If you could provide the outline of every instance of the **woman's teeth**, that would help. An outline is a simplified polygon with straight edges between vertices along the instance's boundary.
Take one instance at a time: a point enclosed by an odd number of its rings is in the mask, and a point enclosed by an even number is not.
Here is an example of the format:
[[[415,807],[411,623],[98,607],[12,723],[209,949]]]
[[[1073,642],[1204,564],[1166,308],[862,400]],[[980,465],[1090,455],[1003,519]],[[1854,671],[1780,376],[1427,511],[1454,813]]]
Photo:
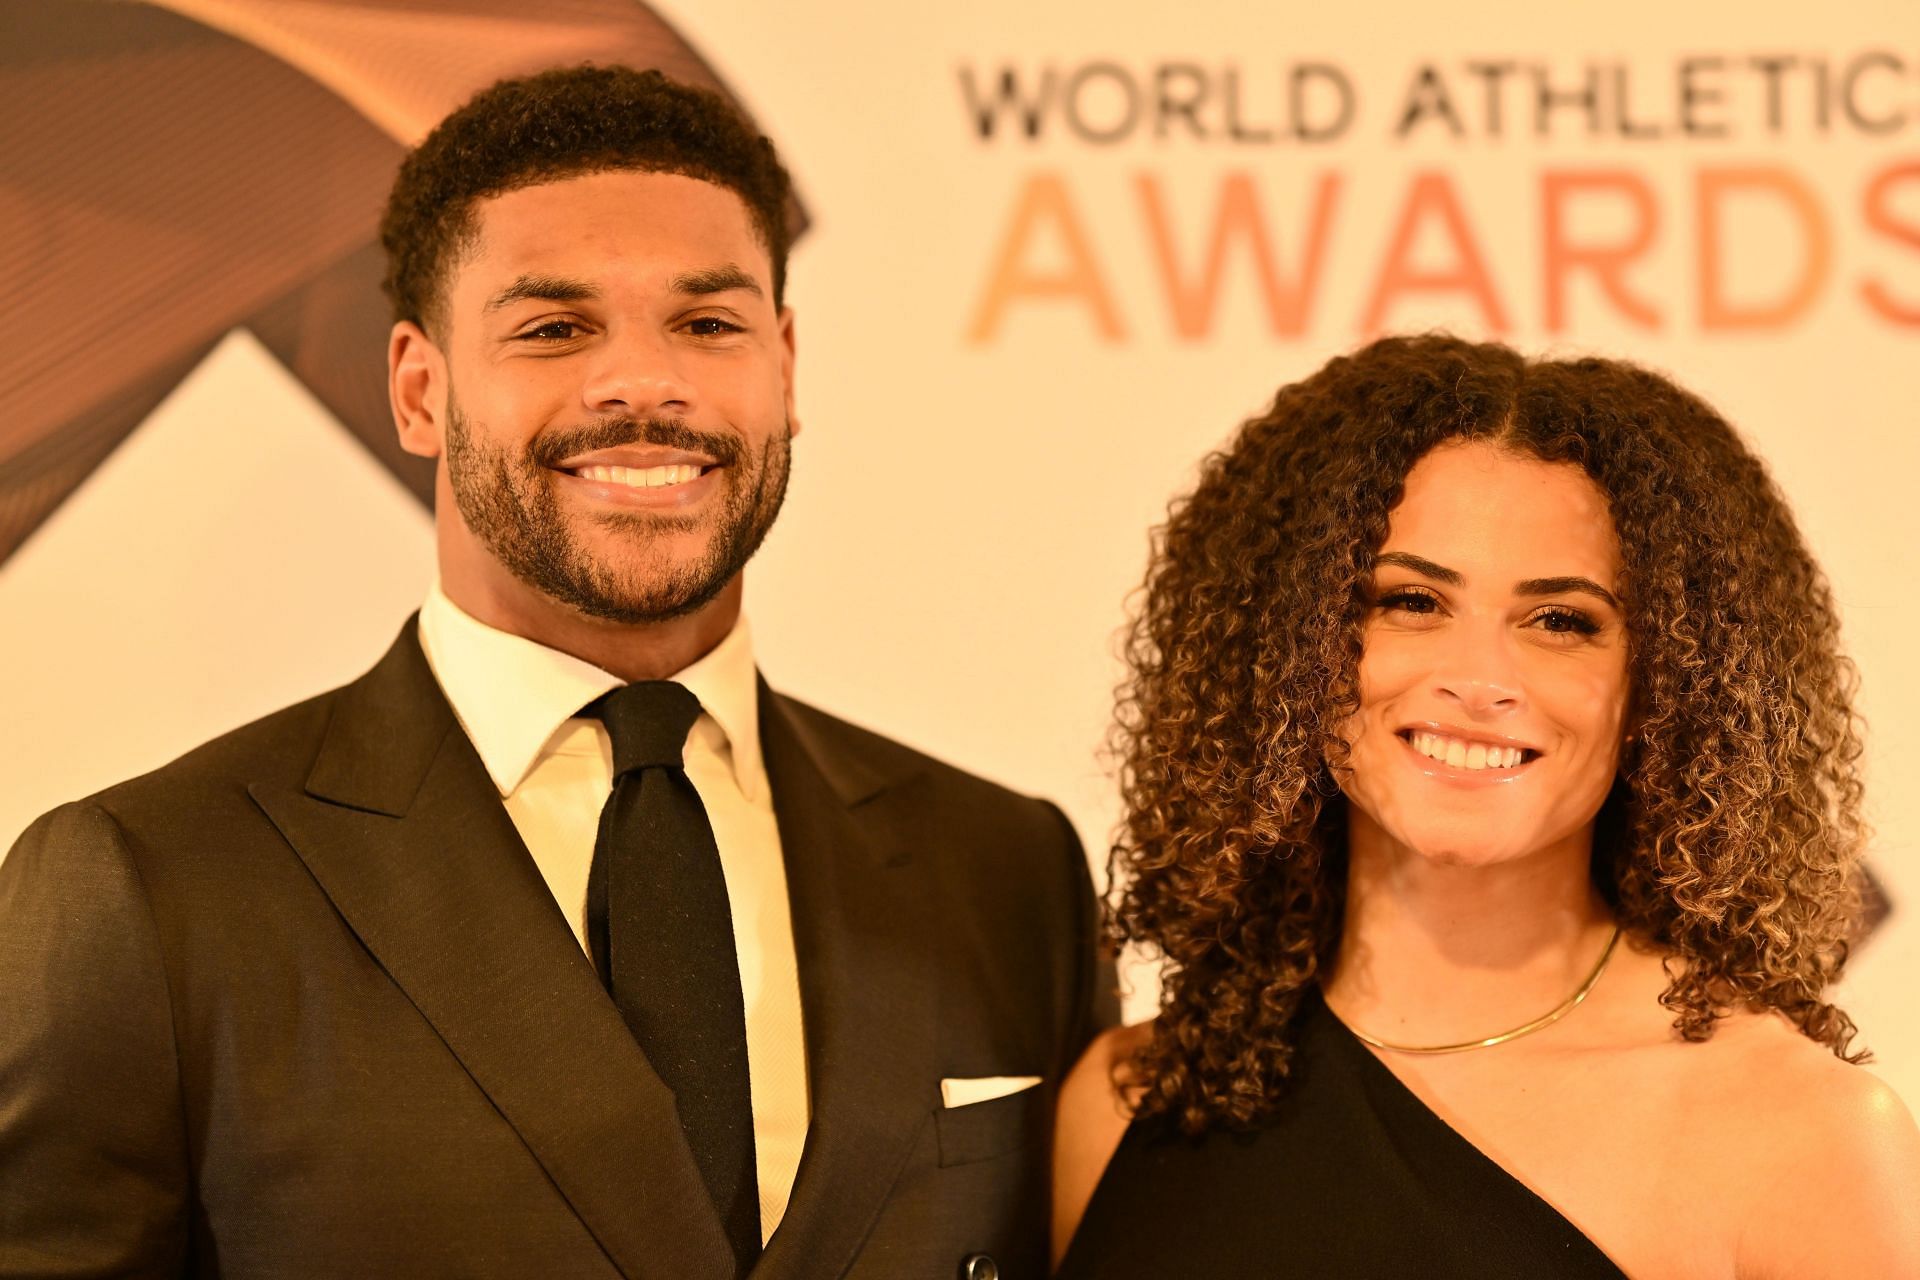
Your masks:
[[[1517,767],[1526,755],[1523,749],[1468,742],[1428,732],[1413,732],[1409,740],[1414,749],[1422,755],[1445,763],[1450,767],[1471,770]]]
[[[596,465],[577,469],[575,474],[584,479],[618,484],[638,488],[665,487],[689,482],[702,474],[702,468],[696,465],[682,465],[641,468]]]

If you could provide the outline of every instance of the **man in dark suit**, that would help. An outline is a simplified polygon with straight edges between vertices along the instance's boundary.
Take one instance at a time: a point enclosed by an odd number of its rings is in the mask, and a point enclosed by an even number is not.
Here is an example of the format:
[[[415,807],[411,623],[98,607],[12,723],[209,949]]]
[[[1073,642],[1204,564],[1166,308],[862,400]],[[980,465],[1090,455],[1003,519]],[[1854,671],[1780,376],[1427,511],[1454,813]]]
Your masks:
[[[740,608],[742,570],[780,508],[793,432],[793,318],[783,304],[786,178],[766,141],[718,97],[624,69],[579,68],[496,85],[442,123],[402,167],[383,227],[396,310],[388,373],[403,445],[437,459],[439,582],[385,657],[362,679],[224,736],[164,768],[44,816],[0,865],[0,1275],[894,1277],[1043,1275],[1051,1099],[1111,994],[1094,951],[1092,899],[1080,846],[1061,814],[772,692],[758,678]]]

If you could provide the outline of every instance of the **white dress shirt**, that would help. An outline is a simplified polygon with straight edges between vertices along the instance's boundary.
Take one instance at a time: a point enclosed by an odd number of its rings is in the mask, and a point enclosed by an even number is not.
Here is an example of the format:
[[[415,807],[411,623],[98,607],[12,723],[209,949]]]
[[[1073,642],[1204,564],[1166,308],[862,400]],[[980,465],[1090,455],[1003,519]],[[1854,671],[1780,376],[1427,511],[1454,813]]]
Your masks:
[[[729,897],[744,1003],[762,1238],[770,1238],[785,1210],[807,1135],[809,1110],[801,1005],[782,850],[760,747],[757,679],[749,631],[744,616],[715,649],[671,678],[693,692],[703,708],[686,744],[684,765],[712,823]],[[506,810],[583,948],[586,944],[586,887],[601,812],[612,788],[611,742],[601,722],[576,716],[587,703],[625,682],[580,659],[482,623],[453,604],[436,581],[419,611],[419,636],[429,665],[500,794]]]

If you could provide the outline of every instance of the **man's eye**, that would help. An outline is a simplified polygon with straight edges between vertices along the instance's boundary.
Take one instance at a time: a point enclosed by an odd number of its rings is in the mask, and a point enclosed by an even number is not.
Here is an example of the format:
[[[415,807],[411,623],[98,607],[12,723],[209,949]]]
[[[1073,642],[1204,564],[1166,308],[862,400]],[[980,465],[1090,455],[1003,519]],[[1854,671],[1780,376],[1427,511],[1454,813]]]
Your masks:
[[[520,338],[541,341],[565,341],[577,336],[579,326],[574,322],[566,320],[554,320],[522,333]]]
[[[690,321],[687,326],[689,331],[697,336],[720,336],[743,331],[741,327],[718,317],[702,317]]]

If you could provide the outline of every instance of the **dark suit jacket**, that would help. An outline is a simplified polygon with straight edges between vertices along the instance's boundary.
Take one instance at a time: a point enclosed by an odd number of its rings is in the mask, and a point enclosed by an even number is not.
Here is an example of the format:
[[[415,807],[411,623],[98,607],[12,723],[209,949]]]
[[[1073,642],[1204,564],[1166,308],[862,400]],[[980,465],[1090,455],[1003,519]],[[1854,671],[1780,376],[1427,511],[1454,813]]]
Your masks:
[[[361,680],[224,736],[162,769],[42,817],[0,866],[0,1275],[704,1278],[726,1274],[728,1250],[664,1087],[624,1028],[446,703],[409,628]],[[971,1252],[990,1253],[1009,1277],[1045,1275],[1048,1134],[1055,1085],[1089,1034],[1100,986],[1082,849],[1061,814],[761,688],[764,747],[788,872],[806,1029],[812,1124],[790,1205],[755,1277],[949,1278]],[[941,1108],[940,1078],[1042,1074],[1042,1088],[954,1110]]]

